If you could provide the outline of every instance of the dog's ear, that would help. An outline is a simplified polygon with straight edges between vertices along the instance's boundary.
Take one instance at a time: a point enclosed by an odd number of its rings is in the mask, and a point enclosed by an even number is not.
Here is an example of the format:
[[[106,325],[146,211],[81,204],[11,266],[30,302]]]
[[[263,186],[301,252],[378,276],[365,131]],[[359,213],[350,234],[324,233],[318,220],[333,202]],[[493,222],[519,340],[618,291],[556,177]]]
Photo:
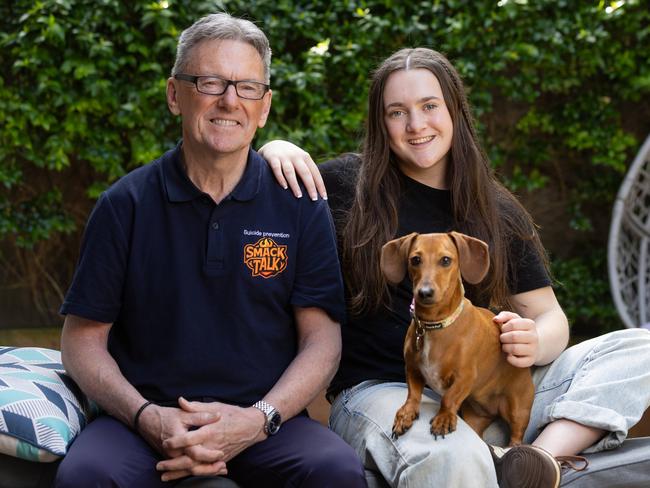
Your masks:
[[[490,260],[488,249],[488,245],[483,241],[452,230],[449,234],[456,246],[459,252],[459,256],[461,275],[468,283],[475,284],[481,282],[489,270]]]
[[[381,270],[389,283],[396,284],[400,283],[405,277],[407,269],[407,258],[413,240],[418,234],[412,233],[400,238],[392,240],[382,246],[380,265]]]

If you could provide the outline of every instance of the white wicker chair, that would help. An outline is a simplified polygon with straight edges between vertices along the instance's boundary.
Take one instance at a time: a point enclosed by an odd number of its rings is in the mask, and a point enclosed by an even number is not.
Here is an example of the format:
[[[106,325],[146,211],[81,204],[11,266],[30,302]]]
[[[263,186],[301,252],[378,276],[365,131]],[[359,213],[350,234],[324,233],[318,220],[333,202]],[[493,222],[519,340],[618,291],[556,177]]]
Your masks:
[[[611,291],[616,308],[626,327],[648,326],[650,322],[650,136],[647,137],[628,172],[620,188],[614,205],[608,244],[608,267]]]

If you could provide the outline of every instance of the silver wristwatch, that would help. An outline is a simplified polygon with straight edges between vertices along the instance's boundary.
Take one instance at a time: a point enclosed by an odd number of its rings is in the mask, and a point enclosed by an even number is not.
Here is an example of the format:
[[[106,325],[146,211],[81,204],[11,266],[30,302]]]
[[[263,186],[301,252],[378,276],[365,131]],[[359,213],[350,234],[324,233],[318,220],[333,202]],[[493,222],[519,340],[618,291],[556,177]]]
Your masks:
[[[268,403],[262,400],[257,402],[252,406],[263,412],[266,418],[264,428],[264,432],[269,436],[273,435],[277,433],[280,427],[281,423],[281,418],[280,414],[277,409]]]

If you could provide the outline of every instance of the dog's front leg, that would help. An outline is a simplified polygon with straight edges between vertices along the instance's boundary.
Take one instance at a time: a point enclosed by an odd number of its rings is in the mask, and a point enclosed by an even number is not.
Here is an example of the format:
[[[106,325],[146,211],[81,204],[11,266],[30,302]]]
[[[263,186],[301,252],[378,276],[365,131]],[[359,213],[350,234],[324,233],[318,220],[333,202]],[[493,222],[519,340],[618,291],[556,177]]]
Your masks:
[[[437,440],[438,435],[443,437],[457,429],[457,413],[462,403],[470,394],[475,378],[475,374],[471,375],[459,376],[447,379],[448,388],[442,398],[440,408],[437,414],[431,421],[431,432]]]
[[[408,389],[408,394],[407,399],[403,406],[398,410],[396,414],[392,431],[392,438],[395,439],[406,432],[412,425],[414,420],[418,418],[419,414],[419,408],[422,394],[425,384],[424,380],[418,368],[411,365],[407,361],[406,368],[406,378]]]

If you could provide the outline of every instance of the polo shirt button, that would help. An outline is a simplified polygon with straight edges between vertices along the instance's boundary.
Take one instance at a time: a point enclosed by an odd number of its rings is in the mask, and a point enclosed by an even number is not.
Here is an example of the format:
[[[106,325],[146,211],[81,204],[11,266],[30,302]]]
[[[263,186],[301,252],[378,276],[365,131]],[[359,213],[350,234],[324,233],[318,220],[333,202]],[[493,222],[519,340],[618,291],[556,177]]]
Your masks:
[[[212,229],[217,230],[219,229],[219,223],[217,222],[213,222],[212,225]]]

